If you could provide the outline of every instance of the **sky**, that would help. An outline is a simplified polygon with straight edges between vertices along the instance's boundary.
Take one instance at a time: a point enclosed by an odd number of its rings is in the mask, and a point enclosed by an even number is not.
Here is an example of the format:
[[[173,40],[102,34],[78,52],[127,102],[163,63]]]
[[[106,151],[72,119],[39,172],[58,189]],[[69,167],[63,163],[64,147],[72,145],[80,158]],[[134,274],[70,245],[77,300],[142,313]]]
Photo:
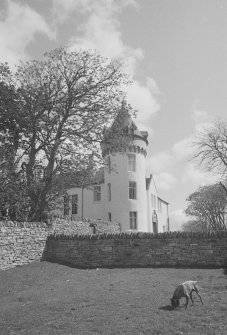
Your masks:
[[[227,118],[227,0],[221,0],[24,0],[0,0],[0,62],[7,62],[13,67],[20,60],[27,60],[42,57],[45,51],[63,46],[70,50],[81,49],[97,49],[103,56],[125,59],[127,71],[134,82],[127,89],[127,100],[138,112],[135,122],[141,130],[149,130],[149,143],[147,161],[147,174],[153,174],[160,197],[169,203],[171,230],[179,230],[187,219],[184,213],[187,203],[186,198],[201,186],[217,182],[217,176],[209,174],[193,159],[192,142],[196,132],[209,126],[217,119],[222,120]]]

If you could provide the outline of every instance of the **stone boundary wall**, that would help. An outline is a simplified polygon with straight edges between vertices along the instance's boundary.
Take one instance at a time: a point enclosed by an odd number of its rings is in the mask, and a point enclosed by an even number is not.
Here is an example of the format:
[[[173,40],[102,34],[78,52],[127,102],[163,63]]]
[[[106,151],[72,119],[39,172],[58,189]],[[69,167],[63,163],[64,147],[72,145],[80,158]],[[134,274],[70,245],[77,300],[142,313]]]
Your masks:
[[[17,223],[7,221],[9,222],[0,222],[0,269],[6,269],[17,266],[41,260],[46,246],[46,242],[49,232],[48,226],[44,223]]]
[[[90,235],[95,233],[96,234],[119,233],[120,233],[120,225],[117,223],[106,221],[92,219],[74,220],[71,218],[64,217],[66,218],[56,218],[52,221],[51,225],[52,229],[55,233],[66,234]]]
[[[95,229],[95,234],[101,234],[109,232],[112,233],[116,233],[120,231],[120,227],[118,224],[96,220],[75,221],[63,219],[57,219],[49,225],[42,223],[35,222],[33,223],[25,223],[6,221],[0,223],[0,269],[5,269],[26,264],[33,262],[39,261],[45,258],[46,244],[48,236],[56,234],[64,234],[65,236],[79,234],[77,235],[93,234]]]
[[[46,259],[50,261],[68,264],[76,267],[87,268],[110,267],[179,267],[218,268],[227,266],[227,232],[219,232],[211,234],[187,233],[164,233],[156,235],[148,233],[125,234],[127,233],[92,236],[78,236],[50,235],[47,242]]]
[[[89,220],[76,222],[63,220],[57,221],[50,226],[44,223],[32,223],[0,222],[0,269],[5,269],[42,260],[46,260],[69,264],[76,267],[88,268],[105,267],[208,267],[227,267],[227,232],[221,232],[210,234],[188,233],[164,233],[155,235],[150,233],[119,233],[120,229],[118,225],[98,220]],[[94,226],[96,227],[96,235],[92,234]],[[103,231],[111,231],[111,233],[103,233]],[[117,229],[118,233],[114,233]]]

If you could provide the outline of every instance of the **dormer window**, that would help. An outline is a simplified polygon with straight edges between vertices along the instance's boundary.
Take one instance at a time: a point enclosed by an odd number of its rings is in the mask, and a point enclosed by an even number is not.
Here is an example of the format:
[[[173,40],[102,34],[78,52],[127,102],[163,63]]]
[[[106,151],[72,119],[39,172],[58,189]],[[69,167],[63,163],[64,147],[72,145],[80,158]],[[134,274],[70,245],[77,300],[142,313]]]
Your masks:
[[[134,134],[136,127],[134,123],[133,125],[133,121],[128,127],[128,131],[129,135],[134,135]]]

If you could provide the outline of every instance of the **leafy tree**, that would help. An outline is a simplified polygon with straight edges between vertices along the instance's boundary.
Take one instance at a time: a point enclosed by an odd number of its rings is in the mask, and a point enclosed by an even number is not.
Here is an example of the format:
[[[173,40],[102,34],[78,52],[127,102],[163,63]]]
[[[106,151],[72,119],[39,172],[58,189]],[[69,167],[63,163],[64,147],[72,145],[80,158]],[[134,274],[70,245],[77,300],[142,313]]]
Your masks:
[[[20,146],[20,140],[22,127],[19,130],[19,123],[22,125],[23,120],[19,120],[19,115],[18,111],[19,107],[17,94],[14,86],[8,82],[10,72],[4,63],[0,68],[1,73],[0,92],[0,209],[3,213],[4,216],[10,216],[12,219],[25,217],[26,207],[26,197],[24,193],[25,185],[18,168],[18,161],[16,156]]]
[[[187,199],[189,203],[187,208],[185,212],[187,216],[191,217],[191,221],[184,226],[184,230],[189,230],[212,231],[224,230],[227,229],[226,224],[224,220],[224,211],[226,200],[225,192],[219,184],[204,186],[199,188],[196,192],[192,193]]]
[[[129,82],[127,76],[122,72],[123,66],[120,61],[111,61],[102,57],[98,54],[91,51],[67,52],[63,47],[45,54],[45,58],[41,60],[35,60],[25,63],[21,63],[13,74],[5,65],[0,66],[0,75],[2,88],[7,90],[5,105],[0,114],[1,132],[1,143],[5,144],[3,138],[8,138],[9,147],[13,149],[12,162],[13,171],[23,185],[23,191],[26,195],[27,203],[27,218],[31,221],[38,221],[42,219],[48,207],[49,200],[53,198],[53,190],[56,190],[56,184],[64,175],[72,176],[77,171],[86,171],[91,163],[91,155],[93,167],[100,162],[99,145],[102,139],[104,129],[109,126],[118,113],[130,110],[130,106],[125,106],[124,110],[120,107],[125,95],[121,87]],[[11,162],[7,157],[7,163]]]

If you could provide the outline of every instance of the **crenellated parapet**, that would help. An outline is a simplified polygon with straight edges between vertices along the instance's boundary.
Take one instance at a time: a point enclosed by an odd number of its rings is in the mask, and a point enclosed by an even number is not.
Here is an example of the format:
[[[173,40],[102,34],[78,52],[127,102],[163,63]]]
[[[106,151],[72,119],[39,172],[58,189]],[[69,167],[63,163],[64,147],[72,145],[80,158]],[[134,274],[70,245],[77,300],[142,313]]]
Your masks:
[[[103,149],[102,153],[103,157],[104,158],[109,155],[116,153],[122,152],[123,153],[128,153],[126,152],[141,154],[145,157],[147,156],[147,152],[142,146],[134,145],[129,145],[131,146],[127,146],[127,148],[120,147],[114,146],[116,147],[112,146],[113,147]]]

